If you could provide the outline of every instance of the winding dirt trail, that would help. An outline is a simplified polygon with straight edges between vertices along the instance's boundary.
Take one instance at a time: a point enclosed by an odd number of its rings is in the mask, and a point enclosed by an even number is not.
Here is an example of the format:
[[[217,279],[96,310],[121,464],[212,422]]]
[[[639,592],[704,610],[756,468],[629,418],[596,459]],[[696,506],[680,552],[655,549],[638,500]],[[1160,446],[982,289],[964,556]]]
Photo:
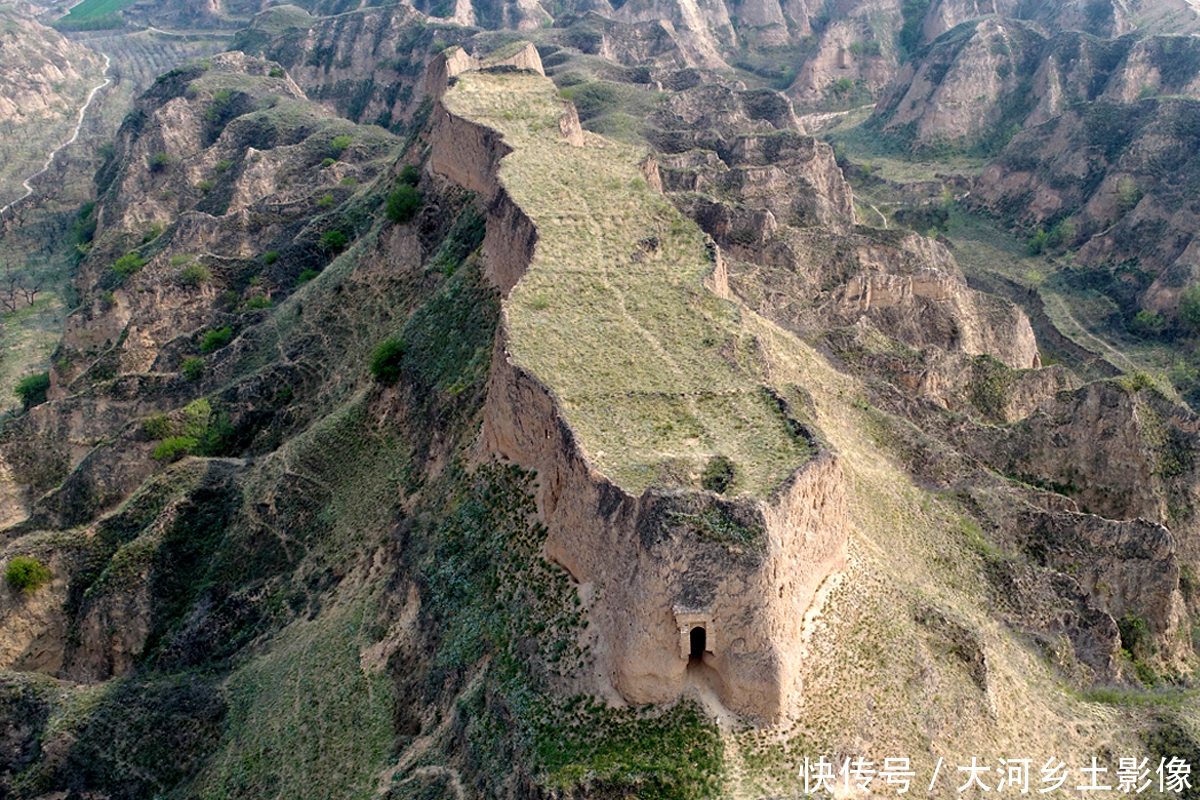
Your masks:
[[[0,214],[4,213],[14,206],[29,198],[34,192],[32,181],[47,172],[60,152],[77,141],[80,134],[86,113],[94,101],[96,96],[99,91],[111,84],[112,80],[108,75],[111,65],[111,59],[107,53],[101,53],[105,60],[105,67],[103,71],[104,81],[91,90],[84,105],[80,108],[76,125],[70,138],[50,153],[41,169],[24,180],[22,184],[26,190],[25,194],[0,208]]]
[[[1064,299],[1057,295],[1049,292],[1043,296],[1043,302],[1049,301],[1048,306],[1051,302],[1057,311],[1076,329],[1078,337],[1086,340],[1093,350],[1098,353],[1115,366],[1130,372],[1138,370],[1138,365],[1106,342],[1094,335],[1074,317]],[[1076,338],[1058,326],[1061,332],[1070,338]]]

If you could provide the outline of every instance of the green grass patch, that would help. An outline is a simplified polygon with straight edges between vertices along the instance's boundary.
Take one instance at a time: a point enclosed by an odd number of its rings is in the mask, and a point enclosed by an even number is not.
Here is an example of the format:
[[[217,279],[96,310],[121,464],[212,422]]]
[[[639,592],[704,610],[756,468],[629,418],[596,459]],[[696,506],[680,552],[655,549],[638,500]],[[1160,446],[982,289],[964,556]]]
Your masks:
[[[120,17],[119,12],[132,4],[133,0],[83,0],[70,10],[68,14],[56,22],[54,26],[60,30],[72,30],[79,31],[108,29],[122,27],[125,21]]]
[[[393,717],[397,703],[393,681],[385,671],[365,671],[360,662],[360,650],[370,644],[376,599],[368,596],[355,603],[338,606],[314,620],[295,623],[279,637],[270,651],[246,663],[230,677],[225,689],[230,705],[221,751],[194,787],[193,796],[204,798],[287,796],[301,800],[311,798],[371,796],[379,773],[394,757]]]
[[[514,151],[502,163],[501,178],[515,200],[537,225],[540,240],[534,262],[507,301],[510,314],[510,350],[517,361],[550,385],[586,451],[599,468],[635,495],[654,482],[664,462],[688,461],[698,474],[718,451],[734,463],[740,492],[764,497],[811,454],[810,448],[792,437],[777,407],[764,398],[758,349],[737,307],[714,296],[701,282],[714,269],[704,235],[665,198],[648,189],[638,167],[643,151],[611,140],[571,148],[557,130],[564,107],[550,80],[519,74],[469,74],[461,77],[444,102],[455,112],[500,131]],[[608,85],[596,89],[599,104],[611,96]]]

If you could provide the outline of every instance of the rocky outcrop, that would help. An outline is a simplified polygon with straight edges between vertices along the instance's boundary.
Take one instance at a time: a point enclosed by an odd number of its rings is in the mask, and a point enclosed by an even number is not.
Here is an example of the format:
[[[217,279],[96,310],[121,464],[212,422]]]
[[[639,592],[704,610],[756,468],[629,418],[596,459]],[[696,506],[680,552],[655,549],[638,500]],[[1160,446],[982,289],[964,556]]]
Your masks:
[[[427,68],[434,57],[435,40],[450,53],[469,38],[469,31],[452,26],[426,26],[426,17],[410,4],[396,4],[384,7],[358,9],[322,19],[294,18],[277,8],[262,12],[248,30],[240,33],[235,46],[247,53],[279,62],[310,99],[355,122],[374,124],[402,132],[426,95]]]
[[[709,675],[728,707],[768,722],[784,712],[794,689],[799,626],[823,579],[844,565],[847,518],[838,457],[822,448],[813,460],[795,470],[766,500],[726,499],[715,494],[651,487],[635,497],[593,466],[546,383],[514,362],[503,327],[493,357],[478,457],[500,457],[537,472],[536,508],[548,531],[545,553],[571,573],[589,618],[588,639],[600,672],[630,703],[666,702],[679,698],[688,682]],[[490,216],[483,257],[496,286],[507,294],[521,279],[536,253],[539,233],[499,180],[501,159],[511,150],[494,131],[438,106],[430,168],[476,192]]]
[[[1027,83],[1045,45],[1044,39],[1024,23],[993,17],[965,24],[940,37],[925,53],[907,63],[875,109],[871,124],[920,148],[939,146],[968,147],[994,131],[1017,125],[1030,110],[1029,103],[1036,100]]]
[[[49,548],[26,545],[6,548],[0,560],[0,571],[4,570],[13,557],[35,555],[44,560],[52,575],[50,583],[29,594],[15,588],[7,581],[0,582],[0,669],[19,671],[38,671],[53,674],[62,666],[68,619],[63,609],[69,584],[69,574],[64,568],[64,559],[53,557],[46,552]]]
[[[9,524],[34,513],[34,525],[73,526],[121,502],[156,469],[155,444],[140,431],[141,417],[176,408],[199,395],[199,376],[215,367],[219,356],[189,376],[181,370],[187,358],[195,365],[212,349],[198,340],[207,331],[218,331],[223,345],[265,313],[261,309],[294,290],[302,270],[319,271],[333,255],[320,245],[320,236],[342,222],[336,215],[313,224],[313,211],[353,198],[360,180],[365,184],[389,166],[399,140],[377,129],[356,128],[304,100],[299,88],[269,62],[232,52],[164,76],[142,99],[120,130],[111,162],[101,169],[102,199],[95,242],[74,279],[84,302],[68,317],[50,376],[49,403],[34,408],[9,424],[0,439],[0,505]],[[113,268],[121,256],[131,265],[124,275]]]
[[[1102,102],[1072,108],[1053,120],[1021,133],[977,181],[970,200],[978,207],[1007,218],[1027,230],[1063,223],[1062,246],[1080,246],[1077,264],[1106,273],[1121,265],[1132,268],[1141,276],[1128,291],[1113,293],[1124,317],[1131,318],[1142,307],[1172,315],[1182,291],[1195,277],[1193,233],[1200,217],[1192,202],[1195,149],[1193,123],[1200,111],[1200,102],[1182,99],[1146,99],[1131,105],[1114,105]]]
[[[1116,521],[1085,514],[1060,513],[1036,515],[1021,522],[1026,535],[1023,545],[1038,562],[1072,574],[1097,608],[1107,613],[1116,621],[1136,618],[1146,622],[1148,636],[1172,646],[1184,605],[1179,590],[1180,564],[1173,535],[1164,526],[1142,519]]]
[[[852,234],[836,235],[817,229],[784,228],[763,246],[743,248],[731,243],[730,254],[749,263],[731,270],[730,283],[733,290],[761,314],[803,335],[867,321],[889,336],[917,348],[935,346],[948,351],[973,355],[988,354],[1012,368],[1023,369],[1040,365],[1035,338],[1027,318],[1016,306],[1002,299],[970,289],[951,254],[941,244],[916,234],[857,227]]]
[[[665,493],[651,489],[633,498],[588,464],[549,392],[538,381],[512,364],[500,341],[493,362],[480,451],[510,459],[538,473],[538,513],[549,529],[546,555],[569,570],[586,602],[593,648],[621,694],[632,704],[670,702],[681,695],[691,670],[712,670],[727,706],[761,720],[772,721],[784,710],[793,690],[800,623],[822,580],[845,565],[845,499],[837,457],[826,451],[800,469],[779,488],[769,503],[729,502],[712,495]],[[705,631],[703,653],[692,659],[690,632],[699,627]]]
[[[1200,546],[1193,509],[1198,488],[1195,453],[1195,433],[1200,427],[1192,412],[1169,401],[1152,387],[1135,387],[1114,380],[1092,383],[1072,392],[1064,392],[1043,403],[1036,412],[1014,426],[974,435],[966,444],[977,457],[998,471],[1022,481],[1052,489],[1073,499],[1084,510],[1117,520],[1141,518],[1170,528],[1175,538],[1172,548],[1186,564],[1200,563]]]
[[[271,75],[271,63],[233,53],[212,58],[209,69],[191,68],[158,83],[119,132],[108,185],[109,200],[101,208],[95,246],[78,273],[77,284],[89,300],[68,319],[50,394],[57,397],[77,378],[96,379],[89,367],[102,355],[109,374],[175,371],[183,357],[169,346],[209,323],[218,298],[257,257],[260,243],[295,234],[307,221],[314,194],[345,198],[353,192],[345,188],[378,173],[383,165],[371,162],[396,140],[380,130],[356,129],[303,100],[303,92],[285,76]],[[141,264],[124,277],[113,272],[113,262],[143,244],[137,257]],[[346,154],[333,145],[337,135],[345,136]],[[183,277],[189,266],[200,278]]]
[[[660,161],[664,189],[679,194],[678,204],[718,241],[744,244],[767,241],[779,225],[848,230],[855,219],[852,193],[835,162],[829,146],[787,129],[759,136],[739,136],[729,143],[723,159],[700,150],[662,157]],[[724,198],[737,197],[737,205],[710,198]]]
[[[823,101],[832,100],[845,104],[847,98],[854,97],[859,101],[866,101],[882,92],[895,76],[898,59],[889,37],[879,37],[875,26],[877,20],[885,19],[900,27],[899,5],[887,1],[845,5],[851,16],[833,20],[822,30],[817,51],[800,66],[795,79],[786,90],[789,97],[804,106],[819,106]]]

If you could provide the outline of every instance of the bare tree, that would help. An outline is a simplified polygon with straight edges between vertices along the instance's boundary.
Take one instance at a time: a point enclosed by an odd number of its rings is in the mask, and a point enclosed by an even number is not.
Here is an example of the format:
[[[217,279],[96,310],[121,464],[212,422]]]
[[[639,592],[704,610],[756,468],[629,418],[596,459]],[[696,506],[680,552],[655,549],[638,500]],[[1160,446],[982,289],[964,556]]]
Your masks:
[[[24,295],[28,305],[33,307],[36,295],[41,291],[44,283],[44,278],[38,280],[29,288],[22,287],[21,290]]]
[[[0,303],[9,311],[14,313],[17,309],[17,304],[19,276],[10,266],[6,266],[3,288],[0,292]]]

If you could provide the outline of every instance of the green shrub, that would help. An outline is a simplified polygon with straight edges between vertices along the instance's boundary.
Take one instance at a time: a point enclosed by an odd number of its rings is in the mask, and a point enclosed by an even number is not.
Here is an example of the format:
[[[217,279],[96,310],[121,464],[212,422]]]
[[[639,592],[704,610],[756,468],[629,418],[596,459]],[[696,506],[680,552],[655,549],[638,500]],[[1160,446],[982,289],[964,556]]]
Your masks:
[[[194,382],[202,378],[205,370],[205,363],[203,359],[198,357],[189,357],[184,360],[181,365],[181,371],[187,381]]]
[[[163,440],[155,449],[153,455],[155,459],[171,462],[190,454],[200,444],[196,438],[184,436],[175,436]]]
[[[709,460],[702,474],[701,479],[702,486],[707,490],[719,493],[725,493],[733,483],[735,478],[735,468],[733,463],[728,457],[721,455],[716,455]]]
[[[112,269],[122,278],[127,278],[138,272],[145,265],[146,261],[140,255],[131,252],[121,257],[112,265]]]
[[[245,304],[245,308],[250,309],[264,309],[273,307],[273,301],[268,297],[262,295],[258,295],[249,299]]]
[[[327,194],[318,200],[317,207],[324,209],[332,208],[335,204],[335,200],[331,194]]]
[[[161,235],[164,229],[162,225],[155,223],[151,227],[143,236],[142,243],[146,244],[155,240]]]
[[[323,168],[327,168],[338,162],[337,159],[328,157],[322,160],[321,167]]]
[[[345,248],[348,244],[349,240],[346,234],[339,230],[334,230],[325,233],[320,240],[320,245],[322,249],[330,252],[339,252]]]
[[[233,339],[233,331],[231,327],[227,325],[224,327],[207,331],[202,335],[200,343],[200,351],[205,354],[213,352],[227,345]]]
[[[352,136],[344,135],[335,136],[330,143],[330,150],[334,157],[340,157],[352,142]]]
[[[221,121],[233,98],[232,92],[227,89],[223,89],[216,92],[210,105],[205,114],[206,119],[210,122],[217,123]]]
[[[348,176],[343,178],[339,181],[339,185],[348,187],[352,187],[357,185],[359,181],[353,177]]]
[[[214,186],[213,181],[205,179],[197,182],[196,187],[202,194],[206,195],[211,191]]]
[[[1040,254],[1045,250],[1049,242],[1050,236],[1043,228],[1039,228],[1027,244],[1027,253],[1032,256]]]
[[[156,173],[163,172],[173,161],[172,157],[168,154],[164,152],[157,152],[149,159],[149,167],[151,171]]]
[[[386,213],[388,218],[395,223],[406,223],[412,219],[421,208],[421,197],[413,185],[403,184],[389,195],[386,206]]]
[[[170,419],[165,414],[159,413],[150,416],[144,419],[142,425],[143,431],[147,438],[151,440],[162,440],[167,438],[172,434],[174,426]]]
[[[1143,196],[1136,182],[1132,177],[1126,176],[1119,181],[1115,189],[1115,194],[1119,213],[1123,215],[1131,210],[1138,205]]]
[[[213,170],[214,174],[219,175],[223,174],[232,167],[234,162],[231,160],[223,160],[214,164]]]
[[[1156,336],[1165,329],[1165,319],[1160,315],[1147,309],[1141,309],[1128,324],[1128,330],[1133,334],[1142,338],[1148,338]]]
[[[299,286],[317,277],[321,273],[317,270],[313,269],[306,269],[300,273],[296,280],[295,286]]]
[[[1181,295],[1178,312],[1179,319],[1194,330],[1200,332],[1200,284],[1194,284],[1186,289]]]
[[[47,398],[47,393],[50,383],[48,371],[25,377],[18,382],[14,390],[15,395],[20,399],[25,410],[45,402]]]
[[[198,440],[204,436],[212,416],[212,410],[210,402],[205,398],[199,398],[186,405],[183,409],[183,423],[182,436]]]
[[[36,558],[28,556],[16,556],[9,561],[6,571],[6,578],[9,584],[16,590],[28,595],[32,595],[50,581],[52,577],[50,570]]]
[[[280,78],[285,77],[286,73],[284,69],[278,67],[272,68],[269,72],[269,77],[276,78]]]
[[[420,181],[420,171],[417,166],[409,164],[404,166],[401,170],[399,176],[399,181],[404,184],[414,187],[418,185]]]
[[[270,265],[275,263],[278,259],[280,255],[278,251],[269,251],[264,254],[263,259],[265,264]]]
[[[388,339],[377,346],[373,354],[371,366],[371,373],[377,381],[385,385],[394,385],[400,378],[403,357],[405,352],[405,343],[398,339]]]
[[[181,272],[179,278],[180,283],[186,286],[193,287],[197,287],[202,285],[212,278],[211,272],[205,265],[198,263],[192,263],[185,267]]]

